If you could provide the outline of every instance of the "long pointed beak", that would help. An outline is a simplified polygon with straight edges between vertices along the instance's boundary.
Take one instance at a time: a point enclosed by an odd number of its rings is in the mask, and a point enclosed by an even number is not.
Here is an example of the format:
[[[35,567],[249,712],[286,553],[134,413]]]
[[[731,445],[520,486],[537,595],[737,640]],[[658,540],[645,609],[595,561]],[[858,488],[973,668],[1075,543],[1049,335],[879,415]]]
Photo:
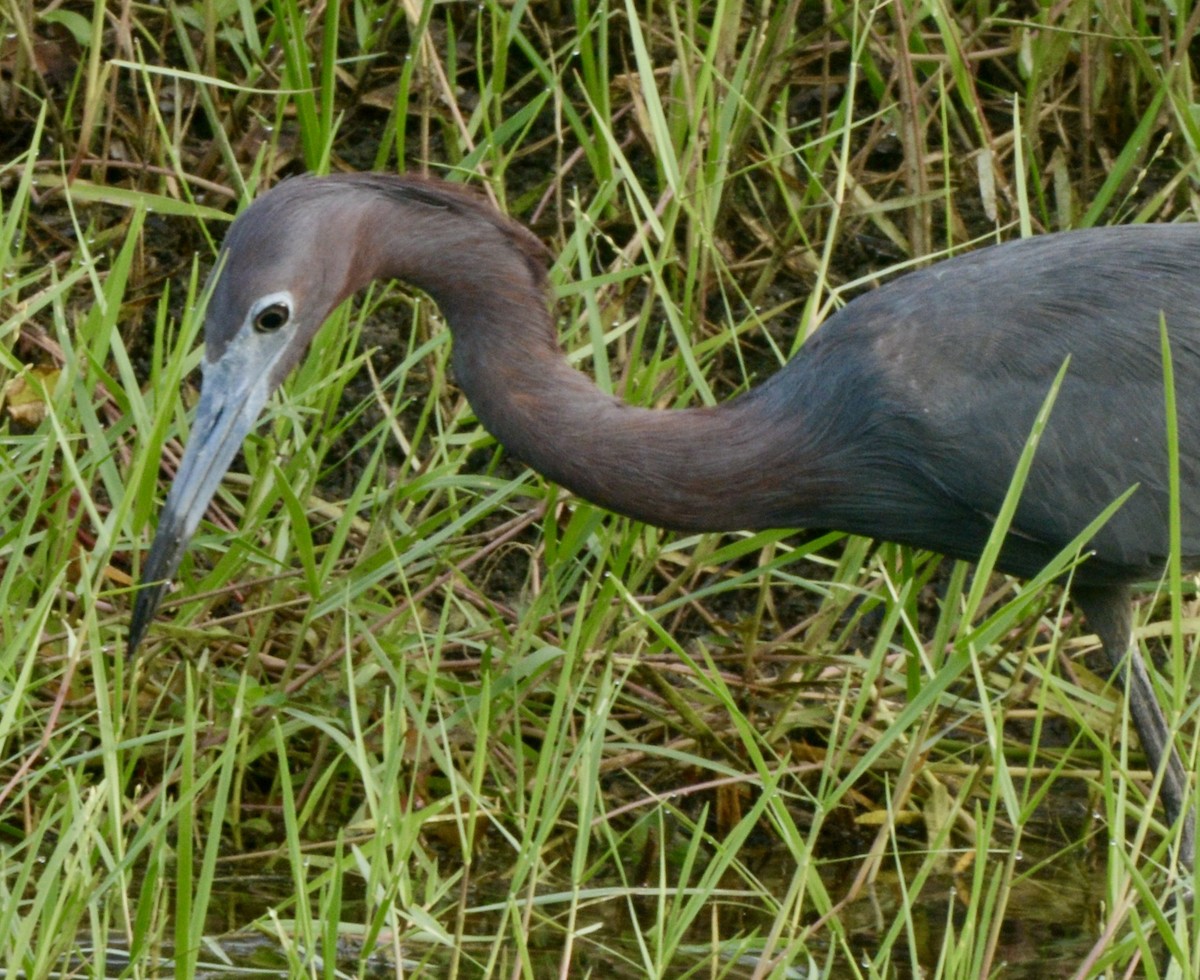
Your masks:
[[[200,402],[184,458],[167,498],[150,551],[142,571],[140,588],[135,601],[128,639],[128,655],[132,657],[153,618],[169,583],[224,475],[245,438],[254,425],[273,388],[262,365],[229,350],[216,365],[206,365]]]

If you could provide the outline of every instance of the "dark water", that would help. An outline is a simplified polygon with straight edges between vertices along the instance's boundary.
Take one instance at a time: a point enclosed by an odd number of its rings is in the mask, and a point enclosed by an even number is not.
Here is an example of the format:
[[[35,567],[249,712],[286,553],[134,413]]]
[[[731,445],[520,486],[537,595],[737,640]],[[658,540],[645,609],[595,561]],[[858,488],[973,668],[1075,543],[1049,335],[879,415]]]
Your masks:
[[[869,976],[876,972],[871,963],[898,921],[906,921],[901,937],[891,943],[883,975],[902,978],[933,974],[941,960],[983,945],[989,922],[976,927],[970,919],[971,869],[928,876],[911,898],[923,857],[915,852],[908,858],[886,857],[876,879],[838,913],[838,922],[814,931],[802,955],[793,957],[785,975],[795,978]],[[1009,893],[991,972],[1014,978],[1070,977],[1078,969],[1103,929],[1104,872],[1101,863],[1072,849],[1036,844],[1021,856]],[[298,957],[316,975],[335,975],[318,950],[309,955],[290,939],[291,958],[266,913],[273,906],[283,924],[288,922],[290,878],[260,870],[218,882],[213,897],[210,943],[200,954],[198,977],[285,977],[294,975]],[[495,958],[490,935],[512,933],[507,894],[471,895],[464,933],[471,938],[457,955],[444,945],[414,937],[403,943],[400,963],[390,937],[384,935],[369,954],[364,953],[359,925],[367,914],[361,903],[347,902],[334,966],[342,975],[443,977],[456,965],[458,976],[512,976],[516,947]],[[643,935],[653,931],[661,897],[651,888],[628,889],[617,882],[588,881],[572,948],[570,976],[646,977],[631,915],[636,915]],[[730,881],[671,958],[670,976],[719,974],[731,978],[752,977],[758,962],[755,945],[737,941],[739,937],[767,935],[775,924],[756,893]],[[558,976],[564,947],[563,929],[571,884],[552,880],[538,892],[544,901],[525,940],[535,976]],[[821,865],[822,882],[835,901],[845,895],[861,863],[849,860]],[[793,869],[777,860],[778,880],[761,873],[758,880],[773,894],[785,894]],[[111,945],[105,952],[105,975],[116,977],[129,969],[127,954]],[[168,948],[155,963],[140,962],[141,973],[170,975],[173,969]],[[504,881],[503,869],[476,869],[477,880]],[[714,956],[713,927],[729,942]],[[988,879],[1003,872],[998,860],[983,870]],[[96,965],[95,951],[84,950],[81,966]],[[440,921],[448,927],[453,917],[441,909]]]

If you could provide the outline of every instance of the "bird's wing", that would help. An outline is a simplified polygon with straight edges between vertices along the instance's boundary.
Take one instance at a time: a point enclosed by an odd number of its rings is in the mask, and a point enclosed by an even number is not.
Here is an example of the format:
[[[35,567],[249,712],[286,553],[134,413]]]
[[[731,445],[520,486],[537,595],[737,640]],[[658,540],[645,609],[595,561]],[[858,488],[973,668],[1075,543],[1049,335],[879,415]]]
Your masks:
[[[1170,496],[1160,323],[1165,320],[1172,351],[1179,434],[1183,552],[1186,563],[1200,568],[1200,229],[1193,225],[1119,229],[1037,238],[930,267],[853,302],[834,319],[827,345],[837,348],[839,338],[870,338],[879,384],[879,441],[890,446],[895,464],[909,472],[909,485],[945,495],[945,512],[979,542],[979,527],[961,516],[967,510],[989,525],[998,511],[1036,416],[1065,360],[1071,360],[1022,494],[1007,554],[1009,570],[1029,575],[1131,486],[1139,487],[1093,540],[1095,578],[1156,574],[1167,556]]]

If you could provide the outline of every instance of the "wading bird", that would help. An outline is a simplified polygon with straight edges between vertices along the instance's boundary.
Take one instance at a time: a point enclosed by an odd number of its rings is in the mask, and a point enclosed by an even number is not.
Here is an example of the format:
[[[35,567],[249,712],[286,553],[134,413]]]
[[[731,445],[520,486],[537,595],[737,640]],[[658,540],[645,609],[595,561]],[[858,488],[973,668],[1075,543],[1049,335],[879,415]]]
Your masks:
[[[1187,813],[1179,838],[1179,858],[1190,866],[1195,842],[1187,779],[1131,629],[1130,583],[1160,577],[1168,557],[1169,476],[1160,331],[1164,318],[1173,344],[1178,408],[1184,566],[1200,568],[1200,226],[1190,224],[1110,228],[1042,236],[988,248],[907,275],[852,301],[822,325],[787,365],[765,383],[717,407],[661,411],[634,407],[602,392],[561,355],[548,305],[544,247],[533,235],[466,190],[440,182],[385,174],[290,179],[260,198],[229,229],[207,310],[203,388],[189,446],[166,501],[136,599],[129,642],[135,650],[215,490],[272,391],[299,362],[319,326],[342,300],[376,278],[403,279],[435,300],[453,332],[453,369],[480,421],[510,452],[553,481],[612,511],[671,529],[701,531],[802,527],[842,530],[972,560],[984,549],[1033,421],[1063,363],[1070,361],[997,565],[1014,576],[1033,576],[1131,486],[1137,488],[1087,545],[1090,555],[1074,571],[1072,593],[1117,671],[1125,667],[1131,714],[1152,767],[1165,767],[1160,795],[1171,824]]]

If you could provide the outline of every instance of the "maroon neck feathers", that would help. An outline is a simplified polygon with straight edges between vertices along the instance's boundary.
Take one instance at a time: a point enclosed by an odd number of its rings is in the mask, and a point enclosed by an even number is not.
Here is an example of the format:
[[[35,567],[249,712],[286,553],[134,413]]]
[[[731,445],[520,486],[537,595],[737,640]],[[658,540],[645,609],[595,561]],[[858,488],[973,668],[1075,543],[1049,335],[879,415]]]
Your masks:
[[[759,398],[740,398],[716,408],[663,411],[633,407],[599,390],[591,380],[570,366],[557,346],[547,300],[542,247],[530,233],[463,191],[443,194],[438,186],[402,183],[382,184],[383,206],[368,211],[359,238],[378,259],[370,277],[389,276],[412,283],[430,294],[445,315],[453,334],[455,375],[482,423],[509,451],[549,479],[606,508],[656,525],[682,530],[727,530],[775,525],[779,479],[767,480],[773,464],[794,448],[790,426],[772,425]]]

